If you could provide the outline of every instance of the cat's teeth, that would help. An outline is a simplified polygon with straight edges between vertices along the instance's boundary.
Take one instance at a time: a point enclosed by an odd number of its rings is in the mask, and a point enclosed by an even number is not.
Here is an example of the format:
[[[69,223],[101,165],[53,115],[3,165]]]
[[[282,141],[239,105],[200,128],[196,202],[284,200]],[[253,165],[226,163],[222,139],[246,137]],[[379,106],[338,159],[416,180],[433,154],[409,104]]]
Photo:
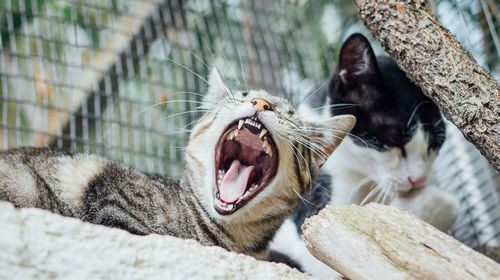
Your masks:
[[[262,147],[266,150],[264,151],[271,156],[272,156],[272,151],[271,147],[267,141],[268,140],[264,140],[263,143]]]
[[[239,131],[242,127],[245,121],[241,119],[241,121],[240,119],[238,125],[238,129]]]
[[[246,190],[246,191],[242,197],[240,198],[244,199],[250,195],[250,191],[248,190]]]
[[[227,208],[228,211],[232,211],[234,206],[233,204],[230,204]]]
[[[257,184],[253,184],[250,188],[249,190],[251,191],[255,191],[258,187],[258,185]]]
[[[259,137],[261,138],[267,133],[267,129],[263,128],[260,133]]]
[[[232,131],[228,134],[228,135],[226,139],[229,140],[233,140],[233,139],[237,134],[238,133],[234,132],[238,130],[234,130]]]
[[[237,137],[239,132],[239,131],[240,130],[236,129],[233,131],[234,137]]]
[[[245,119],[244,123],[247,124],[249,124],[259,129],[261,129],[262,125],[261,124],[254,121],[250,119]]]

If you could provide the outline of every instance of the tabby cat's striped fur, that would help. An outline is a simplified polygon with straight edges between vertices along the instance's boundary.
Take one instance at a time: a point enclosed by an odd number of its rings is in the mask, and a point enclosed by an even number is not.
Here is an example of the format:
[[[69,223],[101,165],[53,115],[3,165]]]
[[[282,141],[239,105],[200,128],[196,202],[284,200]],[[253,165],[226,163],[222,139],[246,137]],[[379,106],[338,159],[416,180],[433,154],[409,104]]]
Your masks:
[[[293,116],[293,109],[284,99],[272,96],[263,91],[231,92],[214,69],[210,76],[209,89],[202,106],[209,110],[195,126],[191,134],[186,153],[186,170],[180,180],[156,175],[148,175],[114,162],[91,155],[73,155],[44,148],[22,148],[0,152],[0,199],[13,202],[17,207],[38,207],[66,216],[75,217],[84,221],[123,229],[136,234],[164,234],[197,240],[206,245],[217,245],[233,251],[249,254],[261,259],[266,258],[269,251],[268,244],[281,224],[300,200],[300,196],[308,192],[320,166],[354,124],[354,117],[343,116],[326,120],[322,123],[305,123]],[[276,175],[270,181],[261,184],[266,187],[258,192],[244,204],[232,212],[220,214],[215,207],[215,194],[220,187],[216,184],[216,150],[222,136],[234,122],[252,116],[258,119],[274,140],[275,156],[279,155]],[[261,110],[256,107],[255,99],[267,101],[269,106]],[[241,176],[237,168],[235,176]]]

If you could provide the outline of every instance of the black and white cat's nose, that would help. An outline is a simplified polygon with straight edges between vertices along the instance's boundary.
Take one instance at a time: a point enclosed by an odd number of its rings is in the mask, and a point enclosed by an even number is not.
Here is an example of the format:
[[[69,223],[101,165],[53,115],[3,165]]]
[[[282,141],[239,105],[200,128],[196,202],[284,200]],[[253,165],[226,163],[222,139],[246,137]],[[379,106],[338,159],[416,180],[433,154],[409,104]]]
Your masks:
[[[418,188],[420,187],[426,182],[427,178],[425,175],[423,176],[410,176],[409,175],[408,180],[411,184],[413,189],[414,188]]]
[[[253,105],[255,110],[258,112],[260,112],[268,110],[274,110],[274,107],[266,100],[262,98],[255,98],[250,101]]]

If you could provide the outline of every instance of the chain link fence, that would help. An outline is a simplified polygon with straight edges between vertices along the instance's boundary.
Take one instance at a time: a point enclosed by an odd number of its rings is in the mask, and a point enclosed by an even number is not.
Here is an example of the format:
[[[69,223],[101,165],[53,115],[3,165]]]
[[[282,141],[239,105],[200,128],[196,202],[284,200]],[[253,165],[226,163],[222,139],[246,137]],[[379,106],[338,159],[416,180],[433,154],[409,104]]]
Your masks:
[[[202,95],[207,89],[206,80],[211,67],[217,67],[233,87],[260,88],[286,97],[298,104],[313,87],[326,79],[334,72],[336,59],[343,39],[355,31],[370,36],[360,21],[353,1],[299,0],[268,1],[218,0],[0,0],[0,146],[4,149],[22,146],[50,146],[77,152],[96,153],[145,171],[178,176],[183,170],[183,150],[193,123],[202,112],[199,107]],[[434,168],[438,182],[461,200],[460,217],[453,234],[461,241],[472,246],[500,246],[500,203],[495,173],[484,158],[452,127],[448,132],[449,138]],[[493,0],[433,0],[433,5],[444,23],[496,79],[500,79],[500,46],[498,37],[500,17],[500,5]],[[376,52],[381,53],[381,48],[374,42]]]

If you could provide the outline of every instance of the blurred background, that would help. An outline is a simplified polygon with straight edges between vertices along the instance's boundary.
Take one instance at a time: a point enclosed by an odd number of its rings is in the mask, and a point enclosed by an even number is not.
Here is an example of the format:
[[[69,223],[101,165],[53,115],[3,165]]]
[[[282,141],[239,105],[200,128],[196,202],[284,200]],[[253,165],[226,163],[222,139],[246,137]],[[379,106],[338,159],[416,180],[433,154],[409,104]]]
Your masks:
[[[179,176],[183,169],[183,153],[192,124],[203,112],[199,108],[201,98],[207,87],[206,80],[211,67],[216,67],[234,88],[260,88],[287,97],[297,105],[310,90],[333,74],[342,41],[352,32],[360,32],[372,38],[360,21],[356,8],[351,0],[281,0],[277,1],[211,0],[0,0],[0,147],[4,149],[22,146],[51,146],[75,152],[94,153],[123,162],[144,171]],[[452,234],[470,246],[500,247],[500,200],[497,174],[473,146],[469,144],[453,126],[448,125],[448,138],[434,167],[434,173],[439,185],[457,196],[461,202],[460,216]],[[496,79],[500,80],[500,4],[495,0],[431,0],[432,4],[443,22],[477,59]],[[384,51],[373,41],[376,54]]]

